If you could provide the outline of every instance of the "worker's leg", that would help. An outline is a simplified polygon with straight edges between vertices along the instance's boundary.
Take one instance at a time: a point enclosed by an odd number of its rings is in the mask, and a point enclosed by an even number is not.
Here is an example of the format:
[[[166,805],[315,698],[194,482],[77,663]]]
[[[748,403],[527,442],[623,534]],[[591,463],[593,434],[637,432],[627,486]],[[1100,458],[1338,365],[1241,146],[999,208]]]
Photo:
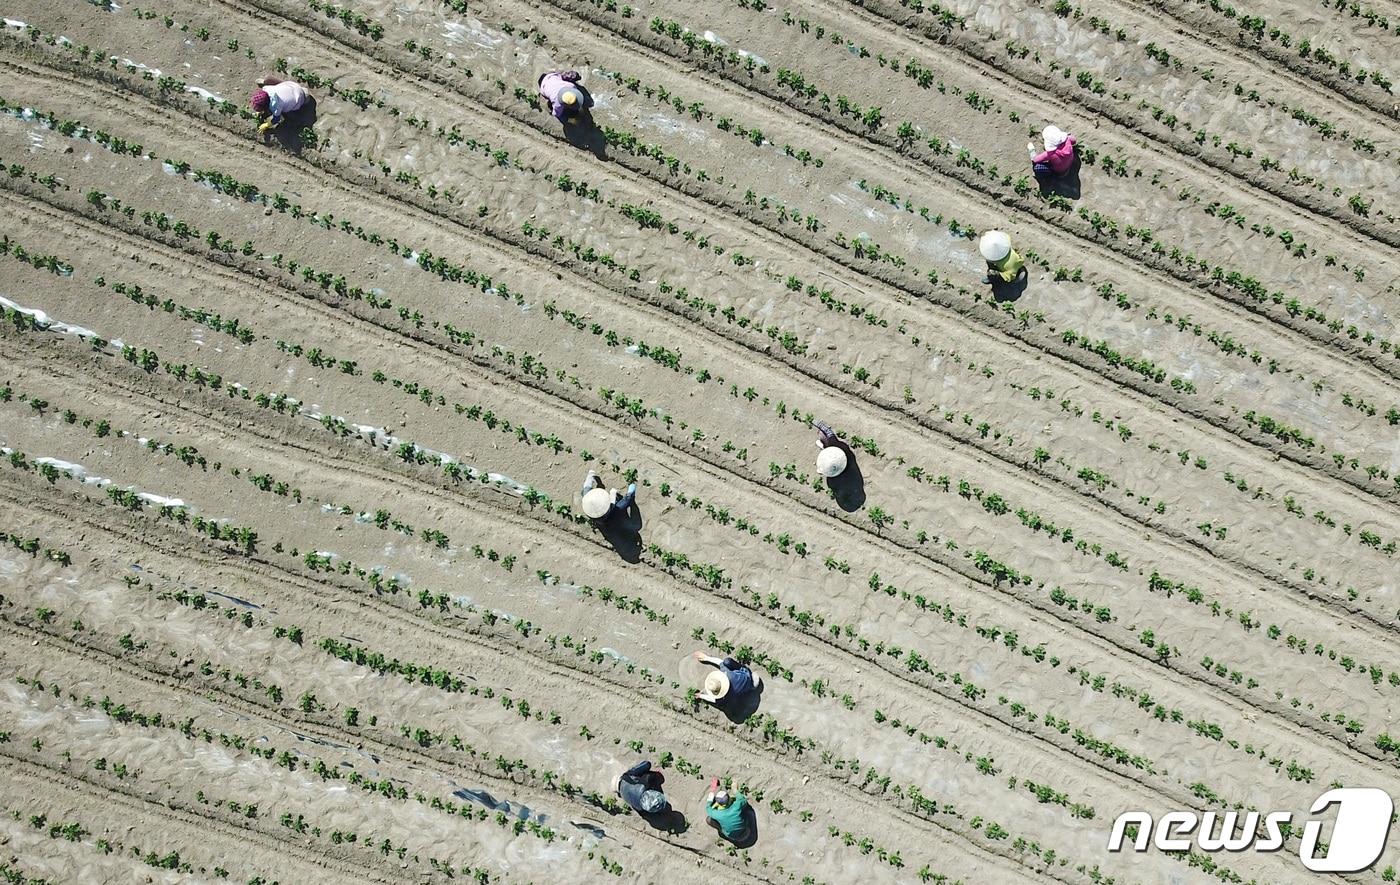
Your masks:
[[[613,505],[616,512],[623,513],[633,505],[636,494],[636,483],[631,483],[628,487],[625,493],[616,500]]]

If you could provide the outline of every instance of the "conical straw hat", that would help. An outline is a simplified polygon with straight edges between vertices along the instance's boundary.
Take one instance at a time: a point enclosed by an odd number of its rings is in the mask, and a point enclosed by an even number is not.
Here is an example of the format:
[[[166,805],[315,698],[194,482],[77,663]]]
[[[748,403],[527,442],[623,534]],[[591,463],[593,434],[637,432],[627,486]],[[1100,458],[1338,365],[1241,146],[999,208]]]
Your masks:
[[[724,674],[718,671],[713,671],[706,676],[704,686],[707,693],[717,698],[722,698],[727,695],[730,688],[729,680]]]
[[[595,488],[586,493],[582,499],[582,507],[586,516],[595,519],[601,518],[608,513],[612,505],[612,499],[610,494],[607,490],[600,488]]]
[[[817,472],[824,477],[831,478],[839,475],[847,468],[847,457],[844,451],[836,446],[827,446],[820,451],[817,457]]]
[[[982,235],[979,241],[979,251],[983,258],[989,261],[1000,261],[1010,253],[1011,247],[1009,237],[1003,232],[995,230],[989,230]]]

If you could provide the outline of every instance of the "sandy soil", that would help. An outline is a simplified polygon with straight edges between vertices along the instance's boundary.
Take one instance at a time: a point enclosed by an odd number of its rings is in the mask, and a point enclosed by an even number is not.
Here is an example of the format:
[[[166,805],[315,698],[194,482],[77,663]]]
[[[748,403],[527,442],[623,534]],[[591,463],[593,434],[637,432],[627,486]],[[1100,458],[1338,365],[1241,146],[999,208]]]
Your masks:
[[[608,2],[437,4],[425,0],[7,6],[0,38],[0,185],[6,194],[0,260],[0,754],[6,875],[58,881],[987,882],[1307,882],[1295,832],[1280,853],[1108,853],[1107,832],[1123,810],[1289,810],[1301,816],[1328,785],[1397,787],[1392,717],[1400,705],[1400,351],[1395,106],[1388,84],[1400,10],[1259,3],[1260,40],[1203,4],[946,3],[946,17],[900,3]],[[749,660],[765,685],[755,702],[728,714],[693,699],[696,648]],[[316,105],[264,139],[242,109],[255,78],[275,72],[309,83]],[[1080,139],[1078,172],[1044,194],[1028,178],[1025,142],[1052,121]],[[533,97],[539,72],[577,67],[595,102],[590,122],[561,126]],[[702,794],[719,776],[753,802],[758,838],[736,847],[705,825]],[[617,776],[640,757],[664,770],[675,817],[645,820],[617,800]],[[639,483],[637,511],[601,530],[579,516],[579,486],[591,468],[612,488]],[[975,235],[1004,228],[1030,261],[1024,283],[988,292]],[[831,485],[815,474],[815,419],[838,428],[853,465]],[[1355,881],[1392,881],[1393,851]]]

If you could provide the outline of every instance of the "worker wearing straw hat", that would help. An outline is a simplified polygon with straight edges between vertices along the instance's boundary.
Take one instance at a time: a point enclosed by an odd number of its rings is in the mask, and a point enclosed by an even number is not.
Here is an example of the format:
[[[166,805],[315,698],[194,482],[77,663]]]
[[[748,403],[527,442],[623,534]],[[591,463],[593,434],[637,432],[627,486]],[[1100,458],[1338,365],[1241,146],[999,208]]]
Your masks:
[[[1025,261],[1012,247],[1008,235],[999,230],[990,230],[983,233],[979,241],[979,252],[986,261],[989,273],[984,277],[984,282],[992,283],[998,280],[1009,283],[1025,272]]]
[[[731,657],[720,658],[706,655],[701,651],[697,651],[693,653],[696,660],[718,668],[706,676],[703,689],[695,695],[699,699],[724,707],[742,697],[761,685],[761,681],[748,666]]]
[[[813,423],[818,432],[817,446],[819,450],[817,458],[817,470],[820,475],[828,479],[837,478],[848,466],[848,458],[843,445],[834,430],[826,422],[818,421]]]
[[[582,487],[582,510],[587,517],[596,521],[602,521],[617,513],[624,513],[633,505],[636,495],[636,482],[630,484],[622,495],[615,489],[607,489],[602,486],[600,479],[594,471],[590,470]]]

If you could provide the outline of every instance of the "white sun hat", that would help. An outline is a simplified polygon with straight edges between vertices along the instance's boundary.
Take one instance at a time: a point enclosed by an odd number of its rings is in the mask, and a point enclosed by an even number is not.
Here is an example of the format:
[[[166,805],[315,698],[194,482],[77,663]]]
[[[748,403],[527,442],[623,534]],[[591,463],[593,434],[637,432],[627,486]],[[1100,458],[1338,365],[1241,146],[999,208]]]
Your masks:
[[[1052,151],[1061,146],[1064,141],[1068,139],[1069,134],[1053,125],[1048,125],[1042,132],[1044,147],[1046,151]]]
[[[824,477],[832,478],[841,474],[847,468],[847,457],[844,451],[838,446],[827,446],[820,451],[817,457],[817,472]]]
[[[989,230],[982,235],[979,241],[979,252],[985,260],[995,262],[1003,259],[1011,252],[1011,245],[1008,235],[1003,232],[995,230]]]
[[[612,505],[612,496],[608,490],[601,488],[595,488],[585,493],[582,499],[582,508],[586,516],[593,519],[599,519],[607,515]]]
[[[706,676],[704,686],[706,693],[717,698],[722,698],[726,696],[730,688],[729,680],[724,674],[718,671],[713,671]]]

